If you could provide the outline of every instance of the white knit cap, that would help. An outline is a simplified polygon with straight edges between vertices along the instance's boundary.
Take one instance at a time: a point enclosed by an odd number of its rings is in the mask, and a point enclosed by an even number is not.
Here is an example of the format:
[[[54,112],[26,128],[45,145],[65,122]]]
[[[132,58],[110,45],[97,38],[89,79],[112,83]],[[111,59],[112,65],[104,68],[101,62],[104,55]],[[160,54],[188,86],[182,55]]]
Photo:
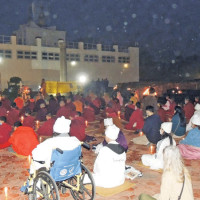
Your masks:
[[[59,118],[58,117],[54,124],[53,129],[54,132],[57,133],[64,134],[69,133],[70,128],[71,120],[67,119],[63,116]]]
[[[165,122],[161,124],[161,128],[167,133],[171,133],[172,127],[172,122]]]
[[[109,126],[113,125],[113,119],[111,118],[107,118],[105,119],[104,120],[104,126]]]
[[[195,110],[198,111],[200,110],[200,104],[198,102],[195,106]]]
[[[200,115],[198,114],[194,114],[192,118],[192,124],[200,126]]]
[[[114,125],[111,125],[107,127],[105,131],[105,135],[112,140],[116,141],[115,140],[119,137],[118,136],[120,129]]]

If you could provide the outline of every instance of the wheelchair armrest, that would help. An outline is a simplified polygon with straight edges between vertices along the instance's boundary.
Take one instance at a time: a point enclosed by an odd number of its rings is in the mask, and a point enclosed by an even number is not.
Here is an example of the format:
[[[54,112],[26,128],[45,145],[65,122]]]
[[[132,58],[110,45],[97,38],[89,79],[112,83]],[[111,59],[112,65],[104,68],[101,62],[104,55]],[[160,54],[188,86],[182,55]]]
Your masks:
[[[32,160],[41,164],[45,164],[45,161],[42,161]]]
[[[83,142],[82,145],[83,147],[89,150],[90,150],[90,144],[89,144],[85,142]]]
[[[61,148],[56,148],[56,152],[57,151],[61,154],[63,154],[63,150],[59,149]]]

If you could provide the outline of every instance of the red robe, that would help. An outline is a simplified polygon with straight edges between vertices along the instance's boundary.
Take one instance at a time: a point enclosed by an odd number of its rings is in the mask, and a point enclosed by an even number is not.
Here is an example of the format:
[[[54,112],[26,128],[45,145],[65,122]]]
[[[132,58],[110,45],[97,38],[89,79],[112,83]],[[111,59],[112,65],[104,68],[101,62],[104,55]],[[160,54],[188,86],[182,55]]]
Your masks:
[[[69,119],[70,115],[70,113],[68,109],[68,107],[67,109],[64,105],[63,107],[60,107],[57,112],[56,115],[57,118],[61,117],[62,116],[63,116],[67,119]]]
[[[35,133],[33,129],[29,127],[19,126],[14,132],[10,138],[9,141],[11,144],[14,151],[18,154],[26,156],[31,155],[33,149],[39,144],[36,133]]]
[[[36,120],[41,121],[39,122],[46,121],[46,119],[47,109],[45,108],[40,108],[37,113],[36,118]]]
[[[142,129],[144,124],[143,113],[141,109],[136,109],[132,114],[129,120],[129,123],[125,125],[125,128],[129,130],[137,130]],[[134,123],[136,123],[136,127],[133,127]]]
[[[83,115],[84,119],[88,121],[88,122],[92,122],[95,121],[95,112],[93,108],[89,107],[88,108],[84,108],[83,113]]]
[[[2,105],[0,108],[0,116],[6,116],[7,114],[6,110]]]
[[[24,101],[21,97],[17,97],[14,101],[15,102],[17,107],[20,109],[22,109],[24,105]]]
[[[80,141],[84,141],[86,137],[85,130],[86,127],[84,118],[82,117],[78,117],[74,118],[71,122],[70,131],[70,136],[74,136],[78,138]]]
[[[2,105],[7,111],[11,109],[11,103],[9,99],[7,98],[6,98],[2,100]]]
[[[8,143],[8,139],[9,140],[12,129],[12,128],[9,124],[5,123],[4,122],[1,126],[0,124],[0,148],[5,148],[9,146],[11,145]]]
[[[52,136],[53,134],[53,126],[55,122],[55,119],[52,119],[52,118],[44,122],[42,126],[38,129],[37,133],[38,135],[47,136]]]
[[[184,108],[185,116],[187,123],[188,123],[190,119],[193,115],[195,110],[194,109],[194,105],[190,102],[186,104],[185,104]]]
[[[168,111],[166,111],[166,115],[170,118],[172,118],[174,114],[174,109],[176,105],[176,103],[174,102],[170,102],[170,106]]]
[[[34,129],[35,125],[35,118],[32,116],[28,116],[26,117],[25,117],[23,122],[23,126],[30,127]]]
[[[163,108],[159,108],[158,111],[158,115],[159,115],[162,122],[166,122],[166,112]]]
[[[16,121],[19,121],[19,110],[15,109],[12,108],[9,112],[7,116],[7,123],[11,125],[12,127]]]

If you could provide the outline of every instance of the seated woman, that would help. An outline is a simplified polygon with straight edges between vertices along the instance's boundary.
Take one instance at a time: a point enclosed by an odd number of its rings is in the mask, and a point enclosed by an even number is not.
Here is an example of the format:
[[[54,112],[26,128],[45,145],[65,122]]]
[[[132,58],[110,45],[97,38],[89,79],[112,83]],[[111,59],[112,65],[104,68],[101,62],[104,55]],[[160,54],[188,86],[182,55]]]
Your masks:
[[[140,131],[141,130],[142,130],[144,123],[143,113],[141,109],[141,103],[139,102],[137,102],[135,106],[135,111],[133,111],[129,120],[129,123],[125,125],[125,129],[131,130],[135,130],[136,132],[134,133],[139,133]]]
[[[116,142],[119,132],[119,128],[114,125],[107,127],[105,133],[105,139],[108,144],[102,148],[101,148],[97,157],[94,164],[93,177],[95,181],[96,186],[98,186],[106,188],[110,188],[118,186],[124,183],[125,179],[125,168],[126,154],[124,149],[120,144]]]
[[[195,114],[192,119],[192,125],[193,129],[189,131],[188,135],[184,139],[180,141],[179,146],[178,146],[182,156],[186,159],[200,159],[200,116],[199,114]]]
[[[157,197],[155,198],[151,197],[151,196],[146,194],[142,194],[139,196],[139,200],[179,200],[177,199],[186,200],[194,200],[192,187],[191,180],[188,170],[185,167],[179,151],[178,147],[170,145],[164,149],[163,157],[164,159],[164,164],[162,178],[161,184],[160,193],[159,195],[154,195]]]
[[[182,109],[180,106],[175,106],[175,111],[173,112],[175,112],[174,116],[173,116],[171,121],[172,123],[172,132],[174,135],[179,137],[184,135],[186,131],[186,121],[183,110]]]
[[[170,145],[174,145],[175,147],[176,143],[174,139],[173,139],[171,135],[172,123],[170,122],[165,122],[161,124],[160,134],[162,135],[162,139],[157,143],[157,146],[156,153],[152,155],[146,154],[141,157],[141,158],[143,165],[149,166],[152,169],[162,169],[163,167],[163,152],[164,148]]]

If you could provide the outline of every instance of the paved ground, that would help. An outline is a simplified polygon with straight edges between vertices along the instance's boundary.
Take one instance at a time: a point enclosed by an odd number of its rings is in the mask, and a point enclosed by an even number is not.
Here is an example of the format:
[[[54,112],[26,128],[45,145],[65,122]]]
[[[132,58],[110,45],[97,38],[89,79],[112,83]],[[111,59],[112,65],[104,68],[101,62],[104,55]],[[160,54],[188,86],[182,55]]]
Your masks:
[[[96,195],[96,200],[117,200],[115,199],[124,200],[131,200],[138,199],[139,194],[143,192],[152,195],[159,192],[160,183],[161,179],[161,172],[149,170],[149,169],[145,167],[140,165],[140,159],[142,154],[149,153],[149,150],[147,146],[137,145],[133,144],[130,140],[134,137],[138,137],[138,135],[134,135],[132,132],[128,132],[124,130],[125,135],[129,143],[129,150],[127,154],[127,164],[134,166],[137,169],[143,172],[143,177],[137,178],[132,181],[137,185],[128,190],[120,193],[117,195],[107,198]],[[27,170],[29,166],[28,158],[24,158],[18,157],[9,152],[7,148],[3,150],[0,150],[0,200],[5,200],[4,187],[8,187],[8,200],[24,200],[29,198],[27,196],[20,192],[20,188],[28,176]],[[200,160],[197,161],[193,160],[185,160],[185,164],[188,168],[190,172],[192,178],[192,182],[195,200],[200,200],[200,173],[199,168],[200,164]],[[93,166],[96,155],[91,151],[93,150],[88,151],[83,149],[84,160],[84,164],[92,171]],[[99,121],[94,124],[89,124],[86,132],[90,135],[98,135],[97,139],[98,140],[92,143],[97,143],[103,141],[103,137],[98,133]],[[65,195],[61,195],[61,200],[68,200],[73,199],[68,191]]]

